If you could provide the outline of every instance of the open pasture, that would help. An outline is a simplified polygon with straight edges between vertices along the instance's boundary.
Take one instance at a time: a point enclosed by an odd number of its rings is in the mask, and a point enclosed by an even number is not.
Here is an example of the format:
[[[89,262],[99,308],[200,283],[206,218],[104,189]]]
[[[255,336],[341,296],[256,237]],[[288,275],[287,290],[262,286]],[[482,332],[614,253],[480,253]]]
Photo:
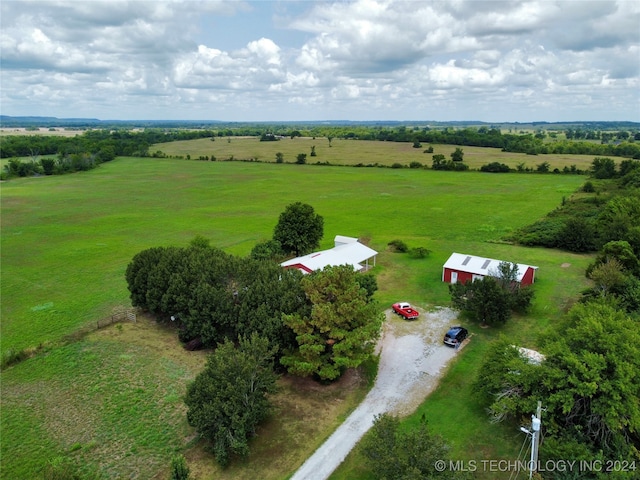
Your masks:
[[[477,253],[511,257],[515,247],[508,245],[485,244],[541,217],[577,189],[584,177],[568,175],[536,175],[461,173],[406,169],[370,169],[246,163],[181,161],[173,159],[120,158],[93,171],[72,175],[11,180],[3,185],[2,212],[2,330],[3,348],[24,348],[59,339],[83,325],[110,314],[113,306],[129,304],[124,272],[133,255],[146,248],[164,245],[185,245],[198,234],[210,239],[212,245],[245,256],[257,242],[270,238],[280,213],[289,204],[299,200],[309,204],[326,220],[322,248],[330,247],[336,234],[369,238],[372,248],[383,252],[388,242],[400,237],[411,246],[423,246],[434,251],[435,266],[426,266],[420,273],[439,278],[440,265],[452,251],[469,250]],[[441,287],[429,294],[435,302],[447,301],[446,288]],[[419,292],[422,286],[409,284],[401,290]],[[381,274],[392,277],[396,272],[383,270]],[[390,300],[382,289],[382,299]]]
[[[499,243],[504,234],[539,218],[577,190],[584,176],[460,173],[413,169],[352,168],[234,162],[205,162],[168,159],[119,158],[88,172],[62,176],[15,179],[2,184],[2,350],[45,346],[42,353],[2,372],[2,478],[30,478],[51,457],[66,456],[110,478],[151,478],[165,475],[171,454],[182,450],[201,478],[225,478],[212,468],[213,460],[199,444],[188,448],[194,432],[186,425],[181,399],[186,385],[201,368],[203,356],[182,351],[174,333],[148,323],[115,325],[69,343],[60,340],[110,314],[114,307],[130,303],[123,272],[135,253],[154,246],[185,245],[197,234],[210,239],[212,245],[238,255],[247,255],[255,243],[269,238],[285,205],[298,201],[309,203],[325,220],[323,248],[331,247],[335,234],[361,237],[380,253],[376,268],[381,308],[400,298],[425,307],[449,302],[448,287],[440,281],[441,265],[454,250],[540,266],[533,312],[526,320],[510,322],[503,331],[534,346],[536,332],[562,313],[568,299],[574,298],[585,285],[584,270],[590,257]],[[326,411],[293,395],[299,387],[283,384],[284,395],[276,401],[281,417],[266,426],[248,463],[227,471],[228,478],[249,478],[258,469],[261,478],[282,478],[291,473],[357,401],[360,390],[349,390],[347,397],[326,397]],[[412,247],[424,246],[433,252],[428,258],[417,260],[385,250],[388,242],[399,238]],[[455,451],[474,449],[459,433]],[[328,423],[310,433],[304,425],[316,423],[322,417]],[[474,330],[480,340],[494,336],[498,332]],[[468,385],[460,394],[462,403],[471,399]],[[307,450],[286,441],[297,437]],[[308,407],[317,416],[301,417]],[[282,461],[273,466],[274,450]]]
[[[232,157],[237,160],[246,160],[253,159],[263,162],[276,162],[276,153],[283,153],[285,163],[295,163],[298,154],[303,153],[307,154],[307,164],[328,163],[334,165],[371,165],[390,166],[397,163],[408,167],[412,162],[419,162],[424,166],[431,167],[433,154],[443,154],[448,161],[456,146],[452,145],[435,145],[423,144],[421,148],[413,148],[412,143],[332,139],[331,146],[326,138],[312,138],[308,137],[284,138],[278,141],[261,142],[258,137],[216,137],[215,142],[208,138],[173,142],[164,144],[157,144],[150,147],[150,152],[160,151],[170,156],[189,156],[193,159],[213,156],[218,160],[226,160]],[[493,162],[503,163],[515,170],[519,164],[534,171],[539,163],[548,162],[552,172],[556,167],[561,171],[566,167],[574,165],[581,170],[588,170],[594,157],[593,155],[551,154],[547,155],[529,155],[522,153],[503,152],[498,148],[491,148],[462,146],[464,161],[473,170],[479,170],[481,166]],[[316,157],[310,157],[311,146],[315,146]],[[434,153],[423,153],[430,146],[434,147]],[[624,158],[612,157],[617,164]]]

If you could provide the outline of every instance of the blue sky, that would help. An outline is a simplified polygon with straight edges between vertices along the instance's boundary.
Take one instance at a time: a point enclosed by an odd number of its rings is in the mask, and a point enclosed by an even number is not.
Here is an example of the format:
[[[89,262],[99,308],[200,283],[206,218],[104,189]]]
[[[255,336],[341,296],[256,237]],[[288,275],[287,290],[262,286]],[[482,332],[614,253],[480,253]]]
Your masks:
[[[113,119],[167,119],[244,121],[399,120],[480,120],[490,122],[622,120],[640,121],[640,1],[504,1],[454,0],[443,2],[417,0],[291,1],[159,0],[155,1],[85,0],[4,0],[0,5],[0,109],[2,114]]]

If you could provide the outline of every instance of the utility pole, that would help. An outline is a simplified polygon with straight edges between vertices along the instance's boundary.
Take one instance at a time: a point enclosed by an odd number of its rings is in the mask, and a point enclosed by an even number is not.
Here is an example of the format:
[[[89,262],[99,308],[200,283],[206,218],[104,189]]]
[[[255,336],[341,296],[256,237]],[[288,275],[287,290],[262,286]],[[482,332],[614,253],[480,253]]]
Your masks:
[[[537,470],[538,453],[539,447],[540,436],[541,420],[542,406],[541,401],[538,401],[536,414],[532,416],[532,428],[531,432],[532,440],[531,449],[530,472],[529,479],[532,479],[533,472]]]

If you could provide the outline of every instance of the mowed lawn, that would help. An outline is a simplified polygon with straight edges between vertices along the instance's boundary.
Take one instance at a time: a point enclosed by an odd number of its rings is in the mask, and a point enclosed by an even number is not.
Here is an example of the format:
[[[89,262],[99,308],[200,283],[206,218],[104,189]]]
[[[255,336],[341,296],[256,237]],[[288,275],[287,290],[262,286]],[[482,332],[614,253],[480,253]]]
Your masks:
[[[352,385],[345,393],[301,389],[300,384],[282,383],[284,394],[277,399],[277,413],[253,444],[255,455],[224,473],[215,470],[213,458],[191,443],[194,432],[186,425],[182,397],[186,385],[202,367],[204,356],[184,353],[172,332],[159,329],[151,322],[109,327],[74,342],[59,344],[60,339],[111,314],[113,307],[130,304],[123,272],[134,254],[151,246],[186,245],[197,234],[210,239],[212,245],[238,255],[247,255],[256,242],[270,238],[281,211],[296,200],[310,204],[325,220],[323,248],[331,247],[335,234],[361,237],[380,253],[376,267],[381,308],[401,298],[425,307],[449,303],[447,286],[440,281],[442,264],[453,250],[540,266],[532,315],[512,322],[502,330],[533,347],[537,332],[559,316],[585,285],[584,269],[591,258],[557,251],[513,246],[498,242],[504,234],[539,218],[569,197],[586,179],[580,176],[461,173],[408,169],[330,167],[231,162],[205,162],[168,159],[119,158],[92,171],[73,175],[10,180],[2,184],[2,326],[2,349],[34,347],[49,343],[42,354],[2,371],[2,478],[33,478],[47,459],[64,455],[109,478],[165,478],[171,454],[182,450],[201,478],[250,478],[258,470],[260,478],[285,478],[354,406],[362,387]],[[440,421],[438,432],[455,435],[457,453],[474,449],[468,439],[487,443],[487,455],[511,453],[501,442],[495,451],[482,435],[482,421],[479,417],[471,426],[473,437]],[[465,373],[454,376],[455,404],[469,404],[472,394],[469,383],[479,356],[465,367],[463,354],[459,366]],[[417,260],[385,250],[388,242],[399,238],[412,247],[423,246],[433,251],[428,258]],[[472,328],[479,349],[499,332]],[[447,401],[441,397],[435,412],[446,412]],[[466,386],[457,388],[456,378],[463,378]]]
[[[214,142],[209,138],[173,142],[153,145],[150,149],[151,153],[160,151],[170,156],[189,156],[194,159],[213,156],[218,160],[226,160],[232,157],[237,160],[255,160],[263,162],[276,162],[276,153],[282,153],[284,163],[295,163],[299,153],[307,154],[306,162],[310,164],[327,163],[334,165],[373,165],[390,166],[397,163],[408,167],[413,161],[431,168],[433,154],[443,154],[448,161],[452,152],[457,148],[453,145],[423,144],[421,148],[413,148],[413,143],[333,139],[330,146],[328,140],[322,137],[314,138],[308,137],[284,138],[278,141],[261,142],[258,137],[217,137]],[[540,155],[528,155],[524,153],[504,152],[498,148],[461,146],[464,154],[464,162],[473,170],[479,170],[482,165],[494,162],[504,163],[514,170],[521,164],[526,168],[534,170],[543,162],[549,162],[551,172],[556,168],[561,171],[565,168],[574,165],[581,170],[588,170],[593,160],[593,155],[558,154]],[[618,164],[625,159],[620,157],[610,157]],[[316,157],[310,157],[312,146],[315,146]],[[424,153],[429,146],[433,146],[433,153]]]

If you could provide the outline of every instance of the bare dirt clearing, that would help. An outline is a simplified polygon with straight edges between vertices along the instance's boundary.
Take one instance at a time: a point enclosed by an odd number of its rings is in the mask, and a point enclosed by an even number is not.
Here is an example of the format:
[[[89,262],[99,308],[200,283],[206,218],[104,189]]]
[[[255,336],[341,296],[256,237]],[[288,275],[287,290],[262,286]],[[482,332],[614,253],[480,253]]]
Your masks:
[[[438,308],[427,312],[421,310],[421,315],[417,321],[402,321],[388,309],[383,335],[379,343],[380,359],[378,375],[374,386],[362,403],[358,407],[318,450],[313,454],[291,478],[295,480],[322,480],[328,478],[372,425],[375,416],[387,412],[402,416],[411,413],[434,390],[445,367],[458,351],[442,344],[442,339],[448,328],[456,322],[457,312],[447,308]]]

